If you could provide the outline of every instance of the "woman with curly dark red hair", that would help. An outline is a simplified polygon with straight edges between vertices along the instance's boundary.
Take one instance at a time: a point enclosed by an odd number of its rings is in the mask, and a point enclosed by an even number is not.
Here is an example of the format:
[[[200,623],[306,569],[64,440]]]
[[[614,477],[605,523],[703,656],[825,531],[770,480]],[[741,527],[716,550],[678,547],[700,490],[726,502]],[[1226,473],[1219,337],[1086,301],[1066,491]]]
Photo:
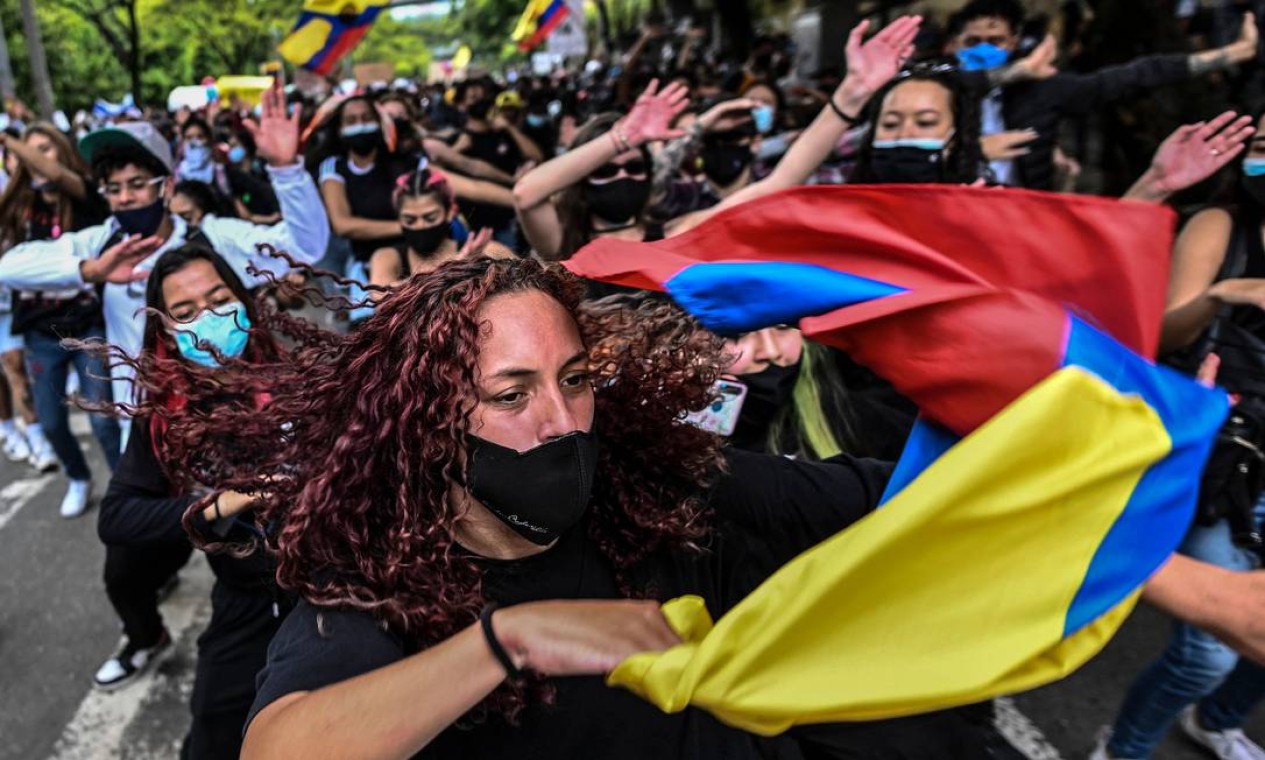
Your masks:
[[[220,390],[191,388],[190,404],[165,411],[167,465],[189,479],[243,492],[268,492],[253,512],[277,554],[279,583],[304,597],[271,644],[242,756],[477,757],[759,757],[756,739],[695,709],[668,716],[626,691],[606,687],[599,676],[635,651],[664,649],[676,641],[654,601],[694,592],[721,614],[785,561],[864,515],[878,499],[888,466],[847,457],[823,465],[720,451],[718,439],[683,422],[686,411],[703,406],[724,360],[720,342],[666,303],[579,306],[584,287],[567,272],[532,261],[477,258],[455,261],[400,285],[355,334],[312,333],[275,362],[255,363],[222,382],[249,384],[270,395],[266,407],[207,407],[196,400]]]

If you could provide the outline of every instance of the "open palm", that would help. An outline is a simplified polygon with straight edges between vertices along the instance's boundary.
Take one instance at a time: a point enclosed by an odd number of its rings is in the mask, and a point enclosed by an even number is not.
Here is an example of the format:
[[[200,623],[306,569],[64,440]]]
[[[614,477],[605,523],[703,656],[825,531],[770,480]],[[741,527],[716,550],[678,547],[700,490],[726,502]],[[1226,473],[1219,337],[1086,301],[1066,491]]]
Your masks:
[[[261,116],[258,122],[247,120],[244,124],[254,139],[257,147],[257,154],[272,166],[288,166],[293,164],[297,157],[299,141],[299,115],[297,111],[291,115],[287,114],[285,96],[280,81],[278,80],[262,95]]]
[[[632,146],[647,142],[673,139],[684,134],[681,130],[672,129],[671,124],[688,105],[688,91],[678,83],[672,83],[658,92],[658,79],[651,81],[644,92],[640,95],[628,115],[621,121],[620,125]]]
[[[870,93],[875,92],[896,76],[904,62],[912,56],[914,51],[914,40],[918,33],[922,20],[920,16],[903,16],[890,24],[868,40],[862,41],[869,26],[869,21],[863,21],[850,32],[846,47],[847,67],[847,78]]]
[[[1239,116],[1233,112],[1225,112],[1210,122],[1181,126],[1161,144],[1151,164],[1151,170],[1163,190],[1170,193],[1182,190],[1206,179],[1229,163],[1243,151],[1247,140],[1255,134],[1252,116]]]

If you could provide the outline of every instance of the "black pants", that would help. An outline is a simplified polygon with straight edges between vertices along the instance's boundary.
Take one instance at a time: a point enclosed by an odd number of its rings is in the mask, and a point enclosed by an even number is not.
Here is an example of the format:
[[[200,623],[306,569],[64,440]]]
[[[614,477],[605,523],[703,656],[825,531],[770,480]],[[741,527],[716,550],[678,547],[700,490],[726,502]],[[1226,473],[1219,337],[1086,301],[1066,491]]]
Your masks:
[[[173,574],[187,563],[193,548],[188,542],[159,545],[133,546],[107,545],[104,578],[107,594],[123,624],[125,634],[132,644],[141,647],[152,646],[162,637],[163,625],[157,602],[157,591]]]
[[[282,622],[287,606],[283,605],[274,617],[273,597],[266,591],[245,591],[217,581],[212,591],[212,618],[206,630],[199,638],[195,681],[190,704],[192,722],[182,750],[182,760],[236,760],[240,754],[246,718],[255,696],[255,678],[266,662],[268,645]]]

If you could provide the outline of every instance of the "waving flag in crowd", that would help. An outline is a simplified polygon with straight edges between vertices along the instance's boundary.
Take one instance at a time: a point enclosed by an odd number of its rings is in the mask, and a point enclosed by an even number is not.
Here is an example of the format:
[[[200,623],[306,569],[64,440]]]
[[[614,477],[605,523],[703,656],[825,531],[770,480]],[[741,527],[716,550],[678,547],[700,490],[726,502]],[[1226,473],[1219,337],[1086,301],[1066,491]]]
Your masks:
[[[570,10],[565,0],[529,0],[528,4],[520,18],[512,34],[512,38],[520,51],[526,52],[531,50],[548,38],[552,31],[568,17]]]
[[[357,46],[383,9],[390,4],[390,0],[306,0],[300,16],[295,25],[278,47],[280,54],[289,62],[323,76],[329,74],[340,59]]]
[[[1139,588],[1176,548],[1191,520],[1201,468],[1227,407],[1225,395],[1152,363],[1163,310],[1172,213],[1157,206],[1026,192],[936,186],[798,188],[735,208],[680,236],[652,244],[606,239],[592,243],[567,263],[579,275],[607,282],[666,291],[710,329],[729,334],[779,324],[798,324],[807,338],[844,349],[919,405],[921,417],[894,475],[883,509],[788,564],[713,626],[697,600],[677,600],[664,609],[686,642],[666,652],[633,656],[609,677],[671,712],[697,705],[740,727],[768,735],[800,723],[881,718],[951,707],[1037,686],[1066,675],[1100,650],[1131,610]]]

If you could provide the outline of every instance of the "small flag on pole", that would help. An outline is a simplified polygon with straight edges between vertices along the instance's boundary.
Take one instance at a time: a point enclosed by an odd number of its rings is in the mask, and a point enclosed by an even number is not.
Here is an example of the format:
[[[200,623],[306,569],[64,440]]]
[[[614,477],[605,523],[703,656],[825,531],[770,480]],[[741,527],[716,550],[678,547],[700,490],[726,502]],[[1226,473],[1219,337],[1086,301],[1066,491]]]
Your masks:
[[[277,49],[288,62],[323,76],[329,74],[337,62],[357,45],[372,25],[383,8],[389,5],[390,0],[306,0],[296,24]]]
[[[518,49],[523,52],[528,52],[547,39],[554,29],[568,17],[570,10],[565,0],[530,0],[512,34],[512,38],[517,44]]]

